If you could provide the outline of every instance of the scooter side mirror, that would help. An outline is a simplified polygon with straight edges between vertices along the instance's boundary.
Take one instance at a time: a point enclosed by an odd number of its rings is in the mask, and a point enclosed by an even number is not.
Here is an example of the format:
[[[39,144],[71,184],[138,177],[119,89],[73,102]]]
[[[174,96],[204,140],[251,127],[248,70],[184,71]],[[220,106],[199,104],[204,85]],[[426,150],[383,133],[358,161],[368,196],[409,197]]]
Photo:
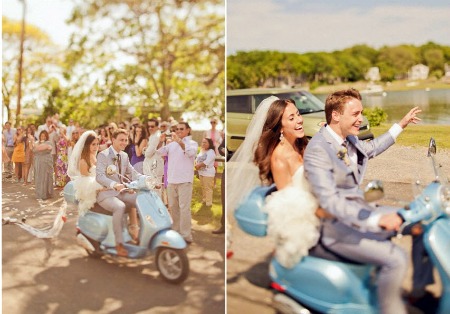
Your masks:
[[[117,167],[114,165],[110,165],[108,166],[107,166],[106,170],[106,174],[109,176],[119,173],[117,171]]]
[[[384,197],[384,190],[382,182],[379,180],[374,180],[370,182],[369,182],[366,187],[364,191],[364,197],[367,202],[373,202],[380,199]]]
[[[435,138],[430,138],[430,140],[428,150],[428,157],[431,157],[431,155],[435,155],[436,153],[436,143],[434,139]]]

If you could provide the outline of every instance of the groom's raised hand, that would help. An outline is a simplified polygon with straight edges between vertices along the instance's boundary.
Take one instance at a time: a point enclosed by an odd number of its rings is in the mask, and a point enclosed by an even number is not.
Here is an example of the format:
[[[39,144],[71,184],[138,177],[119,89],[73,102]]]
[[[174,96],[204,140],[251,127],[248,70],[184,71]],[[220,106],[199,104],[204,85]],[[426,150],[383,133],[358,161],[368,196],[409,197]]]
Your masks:
[[[405,115],[399,123],[400,126],[404,129],[410,123],[418,124],[417,123],[422,120],[421,119],[415,115],[423,111],[418,107],[414,107]]]

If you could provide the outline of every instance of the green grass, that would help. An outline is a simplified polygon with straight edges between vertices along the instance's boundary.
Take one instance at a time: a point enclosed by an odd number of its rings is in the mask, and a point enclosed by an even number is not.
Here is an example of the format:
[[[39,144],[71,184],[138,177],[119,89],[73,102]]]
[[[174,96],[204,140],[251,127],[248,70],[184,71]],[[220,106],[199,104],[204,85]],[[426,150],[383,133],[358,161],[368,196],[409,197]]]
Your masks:
[[[211,210],[212,211],[206,210],[205,211],[206,207],[202,208],[202,192],[200,182],[196,175],[194,178],[193,188],[192,203],[191,210],[193,219],[197,221],[197,223],[202,225],[209,224],[215,229],[220,227],[220,222],[222,210],[221,199],[221,181],[220,174],[216,181],[215,187],[213,193],[213,204]],[[221,174],[224,170],[223,164],[222,166],[219,166],[217,172]]]
[[[398,145],[416,147],[428,147],[430,137],[433,137],[435,139],[438,149],[450,149],[450,125],[409,125],[400,135],[397,139],[396,143]],[[375,137],[376,137],[388,131],[391,126],[391,124],[384,123],[379,126],[371,127],[371,130]]]

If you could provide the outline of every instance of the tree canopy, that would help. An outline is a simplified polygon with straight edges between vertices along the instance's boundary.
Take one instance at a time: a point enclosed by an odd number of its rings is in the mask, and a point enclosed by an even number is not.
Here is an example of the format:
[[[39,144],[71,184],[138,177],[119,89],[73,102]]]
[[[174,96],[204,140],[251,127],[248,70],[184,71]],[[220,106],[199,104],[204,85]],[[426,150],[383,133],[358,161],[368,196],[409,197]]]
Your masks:
[[[27,108],[36,108],[37,104],[37,99],[43,91],[42,86],[51,74],[53,69],[58,63],[58,54],[54,45],[47,34],[36,26],[28,24],[25,28],[24,48],[26,52],[23,63],[23,69],[22,88],[24,97],[22,99],[22,107]],[[2,102],[3,106],[6,110],[7,115],[6,119],[10,120],[15,117],[15,113],[14,109],[16,104],[18,91],[18,70],[21,26],[21,22],[13,20],[3,16],[2,23],[2,39],[3,43],[2,48]]]
[[[430,42],[418,47],[412,45],[384,46],[377,50],[366,45],[357,45],[340,51],[328,52],[311,52],[302,54],[298,53],[273,51],[239,51],[235,54],[227,57],[227,89],[280,86],[290,86],[306,84],[330,84],[342,82],[354,82],[363,80],[370,67],[379,67],[382,81],[387,81],[406,78],[411,67],[416,64],[421,63],[430,67],[430,74],[439,78],[444,75],[444,65],[450,62],[450,47]]]
[[[136,1],[103,0],[82,2],[75,8],[69,23],[78,27],[79,31],[73,32],[65,64],[65,76],[70,83],[71,94],[76,98],[66,108],[75,115],[93,109],[93,103],[102,111],[109,110],[109,120],[124,107],[133,107],[137,114],[142,114],[148,110],[158,111],[163,119],[167,119],[173,110],[195,111],[207,117],[224,114],[224,53],[225,37],[223,1],[210,0],[186,1]]]
[[[75,29],[70,38],[70,43],[64,50],[51,44],[46,33],[27,23],[24,74],[28,83],[34,82],[34,90],[25,88],[23,95],[33,96],[29,103],[43,104],[44,113],[39,120],[45,120],[44,115],[60,112],[63,123],[71,117],[86,127],[92,128],[107,122],[123,120],[129,117],[129,112],[144,119],[151,113],[166,119],[174,113],[194,112],[201,117],[219,116],[224,119],[225,95],[224,87],[225,73],[225,13],[223,0],[203,0],[189,1],[169,0],[165,1],[129,0],[90,0],[77,2],[67,23]],[[3,68],[2,87],[3,103],[9,112],[11,103],[17,93],[17,65],[19,52],[20,22],[13,22],[3,17]],[[9,49],[9,57],[5,59],[5,48]],[[41,72],[37,73],[33,67],[40,68]]]

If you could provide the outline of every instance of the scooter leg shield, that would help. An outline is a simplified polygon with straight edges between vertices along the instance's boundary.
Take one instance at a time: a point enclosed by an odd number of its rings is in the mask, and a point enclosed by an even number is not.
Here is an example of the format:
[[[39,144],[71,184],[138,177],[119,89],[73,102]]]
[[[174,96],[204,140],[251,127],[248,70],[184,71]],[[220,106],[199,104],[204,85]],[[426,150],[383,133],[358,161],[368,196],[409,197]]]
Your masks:
[[[99,242],[103,242],[108,236],[109,232],[109,226],[112,225],[112,216],[104,215],[92,212],[89,212],[83,216],[79,217],[78,223],[78,227],[82,232],[82,233],[91,238]]]

